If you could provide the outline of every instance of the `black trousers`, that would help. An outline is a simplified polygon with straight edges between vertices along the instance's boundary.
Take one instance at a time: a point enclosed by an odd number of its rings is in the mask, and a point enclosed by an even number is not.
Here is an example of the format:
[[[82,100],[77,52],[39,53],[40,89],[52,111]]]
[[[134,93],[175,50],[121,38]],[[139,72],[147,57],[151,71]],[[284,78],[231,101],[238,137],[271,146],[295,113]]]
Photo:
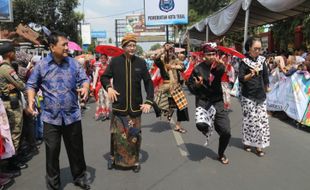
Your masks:
[[[60,126],[49,124],[44,122],[44,131],[43,136],[46,147],[46,181],[48,189],[60,189],[60,176],[59,159],[61,144],[61,136],[63,136],[64,142],[69,160],[70,167],[71,171],[74,181],[82,180],[85,176],[86,166],[84,155],[83,144],[82,130],[81,121],[77,121],[69,125],[64,125]]]
[[[23,112],[23,126],[22,135],[22,139],[26,141],[27,144],[31,146],[31,148],[37,147],[36,146],[35,129],[35,121],[33,117],[28,115]]]
[[[212,103],[216,110],[216,113],[214,122],[214,126],[216,131],[219,135],[220,136],[219,141],[218,155],[221,157],[224,155],[224,152],[228,145],[231,137],[230,120],[228,116],[228,111],[227,113],[224,109],[224,103],[223,101],[219,101],[219,102]]]

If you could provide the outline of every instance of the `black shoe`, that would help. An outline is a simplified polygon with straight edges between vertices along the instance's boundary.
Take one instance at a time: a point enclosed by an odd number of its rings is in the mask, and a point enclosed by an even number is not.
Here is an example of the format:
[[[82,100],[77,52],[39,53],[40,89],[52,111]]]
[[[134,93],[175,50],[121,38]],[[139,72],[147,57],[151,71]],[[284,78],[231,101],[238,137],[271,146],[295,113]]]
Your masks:
[[[109,170],[113,169],[114,165],[114,160],[110,158],[108,160],[108,170]]]
[[[5,186],[5,185],[10,183],[11,181],[12,183],[12,179],[10,178],[6,178],[2,177],[4,178],[0,178],[0,185]]]
[[[5,172],[0,172],[0,178],[14,178],[15,176],[11,173],[7,172],[9,173]]]
[[[84,190],[88,190],[91,189],[89,185],[87,184],[82,180],[77,180],[79,181],[74,182],[74,185],[79,187]]]
[[[28,168],[28,164],[21,162],[17,163],[16,162],[16,167],[20,169],[24,169]]]
[[[39,151],[37,147],[35,147],[31,149],[28,153],[24,154],[22,158],[21,157],[20,161],[25,163],[26,162],[30,161],[34,156],[39,154]]]
[[[6,179],[1,178],[3,179],[0,179],[0,190],[4,190],[9,188],[14,182],[14,179],[10,178]]]
[[[20,171],[20,169],[17,165],[16,163],[8,163],[7,168],[6,166],[6,171],[4,172],[16,171]]]
[[[42,144],[43,143],[43,139],[37,139],[36,142],[36,146],[38,146]]]
[[[133,171],[133,172],[138,173],[139,173],[141,169],[141,165],[139,164],[138,164],[134,166]]]
[[[9,175],[7,177],[13,178],[17,177],[21,175],[21,173],[20,169],[15,170],[11,170],[7,168],[3,171],[1,171],[5,173],[5,175]]]

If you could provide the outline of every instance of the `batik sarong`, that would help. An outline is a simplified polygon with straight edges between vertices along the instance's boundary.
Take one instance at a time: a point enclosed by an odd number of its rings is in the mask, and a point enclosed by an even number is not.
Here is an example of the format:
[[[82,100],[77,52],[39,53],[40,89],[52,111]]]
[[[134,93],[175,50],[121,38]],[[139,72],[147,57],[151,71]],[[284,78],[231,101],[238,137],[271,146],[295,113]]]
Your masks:
[[[126,167],[131,167],[135,165],[135,164],[139,162],[139,154],[141,142],[141,117],[131,118],[128,116],[118,116],[112,115],[111,119],[111,123],[112,143],[113,148],[112,149],[112,154],[114,157],[114,163],[119,166]]]
[[[269,146],[270,144],[270,135],[269,122],[268,120],[266,100],[262,103],[258,103],[242,96],[241,99],[241,103],[243,116],[242,131],[242,137],[243,135],[242,141],[244,145],[246,145],[260,148],[264,148]]]

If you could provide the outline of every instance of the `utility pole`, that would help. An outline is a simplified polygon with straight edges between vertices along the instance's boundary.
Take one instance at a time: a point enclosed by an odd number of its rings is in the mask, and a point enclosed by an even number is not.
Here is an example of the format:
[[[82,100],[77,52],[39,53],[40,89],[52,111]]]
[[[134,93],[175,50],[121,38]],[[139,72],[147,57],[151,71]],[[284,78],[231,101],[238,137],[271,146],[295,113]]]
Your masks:
[[[115,40],[116,40],[115,42],[116,46],[119,46],[119,43],[121,39],[125,34],[126,30],[126,19],[115,19]]]
[[[83,0],[83,25],[85,22],[85,5],[84,7],[85,3],[85,0]]]
[[[118,46],[118,28],[117,25],[118,27],[117,20],[117,19],[115,19],[115,44],[117,48]]]
[[[168,44],[169,40],[169,27],[170,26],[166,25],[166,41]]]

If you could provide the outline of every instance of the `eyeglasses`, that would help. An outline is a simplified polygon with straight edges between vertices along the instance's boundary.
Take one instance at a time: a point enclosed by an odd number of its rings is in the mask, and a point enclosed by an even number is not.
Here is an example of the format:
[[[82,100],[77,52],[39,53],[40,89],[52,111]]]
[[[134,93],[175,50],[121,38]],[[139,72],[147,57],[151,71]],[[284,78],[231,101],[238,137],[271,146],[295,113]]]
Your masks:
[[[255,48],[257,47],[253,48],[254,51],[261,51],[262,48]]]

